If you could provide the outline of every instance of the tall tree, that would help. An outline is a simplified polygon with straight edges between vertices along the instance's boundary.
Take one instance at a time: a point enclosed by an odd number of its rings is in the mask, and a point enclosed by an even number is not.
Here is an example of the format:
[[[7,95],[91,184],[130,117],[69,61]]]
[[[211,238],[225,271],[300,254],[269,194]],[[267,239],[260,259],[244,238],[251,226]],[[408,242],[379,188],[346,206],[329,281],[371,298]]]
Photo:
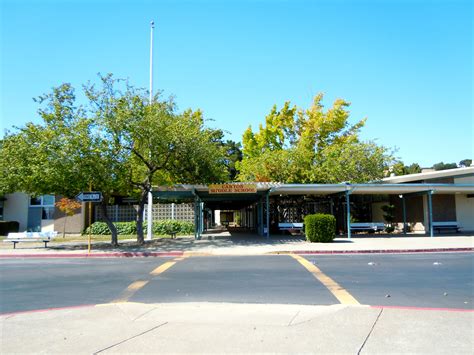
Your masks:
[[[103,136],[96,122],[86,116],[86,111],[81,107],[76,106],[74,89],[68,84],[64,84],[37,99],[41,106],[38,112],[42,120],[40,124],[29,123],[13,132],[8,132],[1,141],[0,178],[0,190],[4,193],[20,191],[35,195],[48,194],[56,194],[71,198],[81,191],[87,191],[91,185],[94,189],[102,191],[104,197],[101,208],[112,235],[111,244],[118,245],[117,232],[106,212],[106,205],[112,202],[114,194],[126,194],[129,190],[126,177],[128,157],[120,151]]]
[[[224,152],[222,146],[215,141],[216,131],[205,126],[202,112],[189,110],[177,114],[173,100],[159,101],[157,96],[152,103],[148,102],[146,91],[137,89],[126,82],[114,79],[112,75],[103,76],[98,87],[89,83],[83,87],[88,101],[87,109],[75,106],[74,90],[68,84],[53,90],[52,94],[42,97],[40,101],[47,102],[46,110],[39,111],[44,123],[40,125],[30,124],[5,138],[1,143],[1,154],[9,157],[0,163],[2,181],[0,187],[1,192],[23,191],[36,194],[53,193],[70,197],[92,185],[93,189],[102,191],[105,196],[102,212],[106,213],[106,203],[112,202],[113,195],[136,195],[140,201],[137,216],[138,243],[143,243],[143,213],[148,193],[154,184],[164,185],[177,183],[218,182],[225,180]],[[116,231],[109,219],[108,225],[112,232],[112,244],[117,245]]]
[[[176,106],[172,100],[159,101],[158,96],[150,103],[146,92],[127,85],[120,86],[120,82],[109,75],[102,78],[102,86],[97,90],[93,84],[86,87],[86,94],[93,105],[93,111],[99,126],[111,143],[120,151],[129,155],[129,182],[138,194],[139,200],[137,215],[137,243],[144,243],[143,222],[144,210],[148,195],[154,184],[163,185],[179,183],[196,183],[219,182],[225,180],[224,151],[215,138],[218,132],[205,126],[201,110],[193,111],[189,109],[180,114],[176,113]]]
[[[343,181],[360,182],[372,181],[382,178],[384,170],[393,159],[388,149],[371,141],[362,141],[359,137],[360,129],[365,125],[365,120],[360,120],[353,125],[349,124],[349,103],[343,100],[336,100],[331,108],[324,110],[322,94],[318,94],[314,99],[313,103],[309,109],[300,109],[295,106],[291,107],[289,102],[285,103],[281,110],[274,106],[265,121],[265,125],[260,125],[259,130],[254,133],[250,126],[243,135],[243,161],[238,164],[239,174],[238,178],[242,181],[276,181],[290,183],[338,183]]]

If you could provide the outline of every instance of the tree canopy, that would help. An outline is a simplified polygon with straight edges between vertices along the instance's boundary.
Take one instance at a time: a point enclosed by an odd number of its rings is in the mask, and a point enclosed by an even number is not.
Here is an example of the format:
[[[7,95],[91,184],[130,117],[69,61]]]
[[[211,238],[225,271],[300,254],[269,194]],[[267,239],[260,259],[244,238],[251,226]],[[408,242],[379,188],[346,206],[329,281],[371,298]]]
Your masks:
[[[394,160],[389,150],[371,141],[362,141],[359,136],[360,131],[365,123],[365,118],[353,124],[349,124],[349,103],[341,99],[336,100],[330,109],[325,110],[322,103],[323,95],[319,93],[314,99],[310,108],[304,109],[292,106],[287,101],[279,111],[275,105],[265,119],[265,125],[260,125],[259,130],[255,133],[250,126],[243,135],[243,160],[236,165],[239,171],[238,180],[243,181],[275,181],[287,183],[319,183],[364,182],[377,180],[383,177],[384,171]]]
[[[59,194],[70,198],[91,187],[104,193],[103,211],[112,233],[112,243],[117,244],[115,228],[106,215],[105,205],[112,202],[115,195],[135,196],[140,200],[137,215],[138,242],[143,243],[143,210],[147,195],[153,185],[165,185],[177,183],[218,182],[226,180],[225,154],[222,143],[214,138],[222,135],[221,131],[206,127],[202,112],[188,109],[179,114],[172,99],[160,101],[158,96],[150,103],[146,91],[135,88],[124,81],[116,80],[110,75],[101,77],[98,87],[90,83],[84,86],[87,105],[77,105],[74,90],[69,84],[63,84],[37,100],[44,106],[38,111],[43,121],[39,124],[29,124],[7,134],[0,142],[1,155],[0,170],[0,193],[19,191],[35,194]]]

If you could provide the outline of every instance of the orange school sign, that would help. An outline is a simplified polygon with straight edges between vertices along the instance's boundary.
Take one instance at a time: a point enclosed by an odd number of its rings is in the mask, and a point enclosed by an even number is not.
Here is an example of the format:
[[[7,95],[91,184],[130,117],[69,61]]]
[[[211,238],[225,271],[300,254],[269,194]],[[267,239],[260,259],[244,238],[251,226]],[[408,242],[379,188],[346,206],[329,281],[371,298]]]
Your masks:
[[[212,184],[208,186],[210,195],[211,194],[223,194],[227,193],[231,194],[246,193],[255,193],[257,192],[257,188],[256,184]]]

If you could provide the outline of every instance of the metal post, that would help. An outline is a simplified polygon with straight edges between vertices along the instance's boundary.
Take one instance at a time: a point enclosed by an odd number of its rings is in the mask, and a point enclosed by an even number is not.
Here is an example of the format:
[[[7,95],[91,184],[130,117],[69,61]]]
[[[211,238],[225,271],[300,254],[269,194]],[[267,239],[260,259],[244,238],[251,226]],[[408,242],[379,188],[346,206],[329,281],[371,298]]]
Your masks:
[[[406,212],[406,207],[405,196],[403,195],[401,195],[402,200],[403,216],[403,231],[405,236],[407,233],[407,229]]]
[[[346,190],[346,199],[347,223],[347,227],[348,239],[351,239],[351,231],[350,214],[350,197],[349,199],[350,191],[348,190]]]
[[[149,101],[151,106],[153,99],[153,39],[154,25],[154,21],[151,21],[150,48],[150,82]],[[150,185],[150,190],[148,193],[148,199],[147,214],[148,218],[147,223],[147,240],[152,240],[152,223],[153,225],[152,217],[153,201],[152,188]],[[150,152],[150,158],[151,156],[151,150]],[[151,185],[151,180],[150,183]]]
[[[430,237],[432,237],[434,236],[433,231],[433,223],[432,204],[432,197],[433,191],[429,191],[428,194],[428,207],[429,221]]]
[[[88,203],[88,211],[89,223],[88,246],[88,253],[92,252],[91,251],[91,236],[92,212],[92,203],[90,200]],[[90,181],[89,187],[89,191],[92,191],[92,184]]]
[[[198,239],[198,213],[197,208],[198,202],[197,197],[195,197],[194,208],[194,233],[195,239]]]
[[[266,224],[267,230],[266,237],[269,238],[270,236],[270,211],[269,196],[269,192],[267,192],[266,197]]]
[[[172,203],[171,206],[171,219],[174,220],[175,218],[175,203]]]
[[[200,233],[200,237],[203,232],[204,230],[204,202],[200,202]]]

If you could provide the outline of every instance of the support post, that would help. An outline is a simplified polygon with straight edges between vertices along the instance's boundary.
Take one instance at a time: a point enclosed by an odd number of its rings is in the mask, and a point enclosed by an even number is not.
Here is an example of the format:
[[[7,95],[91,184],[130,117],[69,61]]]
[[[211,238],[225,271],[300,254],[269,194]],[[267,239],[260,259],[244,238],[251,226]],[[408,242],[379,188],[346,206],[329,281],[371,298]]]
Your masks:
[[[148,192],[148,196],[147,215],[147,236],[146,240],[152,240],[152,227],[153,221],[152,223],[153,218],[152,214],[153,204],[153,196],[151,190]]]
[[[429,225],[430,237],[432,237],[434,236],[433,229],[433,222],[432,203],[432,198],[433,190],[429,191],[427,195],[428,197],[428,209],[429,221]]]
[[[348,190],[347,189],[345,193],[346,195],[346,207],[347,223],[347,227],[348,239],[351,239],[351,232],[350,213],[350,191]]]
[[[201,239],[201,236],[204,230],[204,202],[200,202],[199,206],[200,218],[200,228],[199,239]]]
[[[269,196],[269,192],[267,192],[266,195],[266,226],[267,230],[266,237],[269,238],[270,236],[270,211]]]
[[[198,238],[198,232],[199,228],[198,223],[198,199],[199,198],[195,197],[194,208],[194,234],[196,241]]]
[[[406,205],[405,196],[403,195],[401,195],[402,202],[403,214],[403,232],[405,236],[407,233],[406,209]]]

